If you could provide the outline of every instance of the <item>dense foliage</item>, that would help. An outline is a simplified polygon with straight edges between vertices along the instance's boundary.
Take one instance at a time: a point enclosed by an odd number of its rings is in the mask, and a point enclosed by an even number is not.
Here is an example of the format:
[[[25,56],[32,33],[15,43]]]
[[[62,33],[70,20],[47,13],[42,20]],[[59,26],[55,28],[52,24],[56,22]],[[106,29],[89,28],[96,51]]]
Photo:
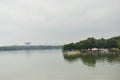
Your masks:
[[[85,40],[84,40],[74,43],[67,44],[63,46],[63,50],[77,50],[86,49],[99,48],[97,49],[104,48],[110,48],[108,49],[115,48],[119,48],[120,50],[120,36],[116,37],[114,37],[107,39],[102,38],[100,39],[96,39],[92,37]]]

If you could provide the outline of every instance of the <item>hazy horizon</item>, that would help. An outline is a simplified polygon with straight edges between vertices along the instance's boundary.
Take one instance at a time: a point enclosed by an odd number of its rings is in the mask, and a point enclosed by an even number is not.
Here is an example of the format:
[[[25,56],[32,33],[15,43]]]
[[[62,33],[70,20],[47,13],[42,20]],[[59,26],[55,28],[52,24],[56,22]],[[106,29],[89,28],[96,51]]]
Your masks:
[[[26,43],[31,43],[29,45],[37,45],[35,46],[40,45],[49,46],[47,45],[56,46],[54,45],[58,46],[62,45],[61,46],[66,44],[80,42],[78,41],[84,40],[88,38],[89,38],[93,37],[92,35],[91,37],[87,37],[87,38],[76,41],[72,41],[67,43],[60,43],[62,44],[58,43],[36,43],[32,42],[34,43],[28,42],[23,42],[16,44],[16,43],[4,45],[0,45],[1,47],[4,46],[21,46],[28,45]],[[96,39],[102,39],[100,38],[108,39],[113,37],[117,37],[120,36],[119,34],[118,36],[114,36],[107,38],[102,37],[96,38],[94,37]]]
[[[30,42],[33,44],[63,44],[71,42],[76,42],[82,40],[83,40],[89,37],[102,38],[108,38],[116,36],[120,36],[120,0],[70,0],[23,0],[1,0],[0,3],[0,46],[7,45],[23,44],[26,42]]]

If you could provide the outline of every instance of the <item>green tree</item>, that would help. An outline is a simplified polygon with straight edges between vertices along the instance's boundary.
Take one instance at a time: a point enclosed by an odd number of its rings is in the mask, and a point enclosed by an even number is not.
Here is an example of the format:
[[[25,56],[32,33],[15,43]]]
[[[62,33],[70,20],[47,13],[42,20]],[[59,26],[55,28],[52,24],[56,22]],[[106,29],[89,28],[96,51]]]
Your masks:
[[[96,47],[97,43],[96,45],[96,38],[95,40],[92,36],[90,39],[89,37],[86,41],[87,45],[87,47],[91,49]]]
[[[103,38],[99,39],[94,39],[96,38],[91,37],[85,40],[80,41],[76,43],[72,43],[64,45],[63,50],[77,50],[86,49],[99,48],[97,49],[102,48],[111,48],[109,49],[114,48],[119,48],[120,50],[120,36],[116,37],[113,37],[109,39],[107,39],[107,40]]]
[[[107,41],[103,38],[99,39],[96,41],[96,46],[98,49],[101,48],[106,48],[107,46]]]

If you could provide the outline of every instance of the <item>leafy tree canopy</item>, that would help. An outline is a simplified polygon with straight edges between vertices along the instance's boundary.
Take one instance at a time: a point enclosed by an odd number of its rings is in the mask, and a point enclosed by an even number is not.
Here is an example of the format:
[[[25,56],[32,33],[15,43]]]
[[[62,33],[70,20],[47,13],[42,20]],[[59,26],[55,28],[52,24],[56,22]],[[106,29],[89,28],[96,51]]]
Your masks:
[[[96,39],[93,37],[87,38],[89,39],[84,40],[74,43],[67,44],[63,46],[63,50],[77,50],[86,49],[99,48],[97,49],[102,48],[119,48],[120,50],[120,36],[116,37],[114,37],[107,39],[102,38],[100,39]]]

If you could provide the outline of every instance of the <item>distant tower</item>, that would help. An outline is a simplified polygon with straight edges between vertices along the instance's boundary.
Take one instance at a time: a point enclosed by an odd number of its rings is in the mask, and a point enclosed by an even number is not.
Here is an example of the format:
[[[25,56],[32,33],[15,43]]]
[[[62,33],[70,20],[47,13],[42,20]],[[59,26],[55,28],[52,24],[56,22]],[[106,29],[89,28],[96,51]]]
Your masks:
[[[25,44],[26,46],[30,46],[32,44],[30,42],[26,42]]]

